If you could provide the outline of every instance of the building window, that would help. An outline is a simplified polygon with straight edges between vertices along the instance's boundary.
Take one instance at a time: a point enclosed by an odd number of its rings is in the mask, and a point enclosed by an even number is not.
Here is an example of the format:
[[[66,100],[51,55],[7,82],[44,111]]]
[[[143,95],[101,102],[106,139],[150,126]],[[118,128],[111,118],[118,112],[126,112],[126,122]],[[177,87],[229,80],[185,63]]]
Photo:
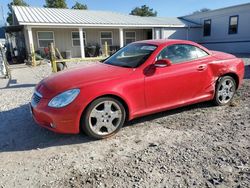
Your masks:
[[[127,45],[128,44],[136,41],[136,32],[134,31],[129,31],[125,32],[125,44]]]
[[[237,34],[238,30],[238,24],[239,16],[230,16],[229,21],[229,29],[228,33],[231,34]]]
[[[211,19],[207,20],[204,20],[204,28],[203,35],[206,36],[210,36],[211,34]]]
[[[105,43],[106,41],[108,45],[112,45],[113,43],[112,32],[106,31],[105,32],[101,32],[101,36],[100,41],[101,39],[101,45],[105,45]]]
[[[73,31],[72,34],[72,46],[75,47],[79,47],[80,45],[80,37],[79,32],[75,31]],[[83,37],[84,45],[85,47],[87,43],[86,42],[86,33],[87,32],[83,31]]]
[[[54,43],[54,33],[51,31],[38,31],[37,34],[38,42],[38,46],[39,48],[43,48],[48,47],[48,46],[50,43]]]

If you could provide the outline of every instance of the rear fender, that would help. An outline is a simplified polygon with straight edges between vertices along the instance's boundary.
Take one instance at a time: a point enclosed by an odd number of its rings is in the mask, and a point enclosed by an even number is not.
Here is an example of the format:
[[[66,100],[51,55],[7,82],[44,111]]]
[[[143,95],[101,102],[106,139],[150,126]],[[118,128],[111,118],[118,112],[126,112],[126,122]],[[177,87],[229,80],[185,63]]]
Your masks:
[[[241,82],[240,80],[243,78],[242,73],[242,68],[244,73],[244,65],[241,59],[233,58],[235,59],[220,60],[214,61],[210,64],[211,72],[214,76],[213,77],[213,86],[215,89],[216,84],[219,79],[220,78],[225,75],[231,75],[236,79],[237,85],[238,86]]]

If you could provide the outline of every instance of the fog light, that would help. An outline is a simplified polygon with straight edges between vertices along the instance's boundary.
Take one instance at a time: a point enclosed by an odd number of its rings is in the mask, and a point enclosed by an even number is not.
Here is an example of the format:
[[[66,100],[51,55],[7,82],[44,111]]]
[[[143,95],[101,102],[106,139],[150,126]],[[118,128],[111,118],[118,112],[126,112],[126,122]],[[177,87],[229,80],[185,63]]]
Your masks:
[[[52,123],[50,123],[50,127],[52,128],[56,128],[56,125]]]

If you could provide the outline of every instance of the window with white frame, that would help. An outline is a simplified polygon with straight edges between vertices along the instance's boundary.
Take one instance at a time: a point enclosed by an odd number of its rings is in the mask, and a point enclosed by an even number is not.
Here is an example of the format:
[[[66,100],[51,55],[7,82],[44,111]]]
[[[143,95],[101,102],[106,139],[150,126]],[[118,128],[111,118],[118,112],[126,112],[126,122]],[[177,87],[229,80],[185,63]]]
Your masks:
[[[101,39],[101,45],[105,45],[105,43],[106,41],[108,45],[112,45],[113,43],[113,41],[112,32],[108,31],[105,31],[101,32],[100,41]]]
[[[80,36],[78,31],[73,31],[72,34],[72,46],[75,47],[79,47],[80,45]],[[87,32],[83,31],[83,37],[84,45],[85,47],[87,43],[86,42],[86,33]]]
[[[39,48],[43,48],[48,47],[48,46],[50,43],[54,43],[54,33],[51,31],[38,31],[37,34],[38,42],[38,46]]]
[[[136,32],[134,31],[126,31],[125,34],[125,44],[127,45],[128,44],[136,41]]]

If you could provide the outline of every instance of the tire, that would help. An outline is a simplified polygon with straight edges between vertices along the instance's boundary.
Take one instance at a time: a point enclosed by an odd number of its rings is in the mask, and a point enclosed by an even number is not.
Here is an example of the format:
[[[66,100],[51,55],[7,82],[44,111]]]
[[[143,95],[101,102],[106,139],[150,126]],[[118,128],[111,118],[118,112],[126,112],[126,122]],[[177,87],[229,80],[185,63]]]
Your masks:
[[[215,104],[216,105],[220,106],[229,104],[233,98],[234,95],[236,91],[236,83],[235,79],[230,76],[224,76],[220,78],[219,77],[218,83],[217,81],[215,95],[213,101]]]
[[[89,136],[96,139],[103,139],[111,136],[118,132],[124,124],[126,117],[126,112],[124,107],[120,101],[111,97],[103,97],[95,100],[88,106],[82,118],[81,125],[82,130]]]
[[[57,70],[58,72],[64,70],[65,69],[65,65],[61,62],[57,63]]]

